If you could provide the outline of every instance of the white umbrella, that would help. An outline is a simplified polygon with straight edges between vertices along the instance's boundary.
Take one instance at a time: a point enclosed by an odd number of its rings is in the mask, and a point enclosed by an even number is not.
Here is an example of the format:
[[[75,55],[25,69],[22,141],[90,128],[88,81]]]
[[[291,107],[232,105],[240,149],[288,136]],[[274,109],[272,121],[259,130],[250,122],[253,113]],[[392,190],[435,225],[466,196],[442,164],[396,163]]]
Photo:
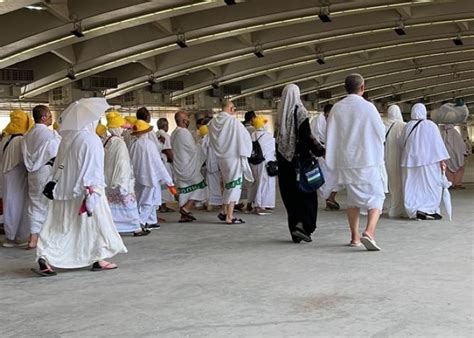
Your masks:
[[[83,98],[70,104],[61,114],[59,118],[60,131],[73,130],[81,130],[85,126],[90,123],[97,121],[106,110],[110,107],[105,98]]]
[[[448,181],[444,171],[442,173],[442,186],[443,190],[442,197],[443,203],[449,220],[451,221],[452,219],[452,209],[451,196],[448,188],[452,185],[452,183]]]

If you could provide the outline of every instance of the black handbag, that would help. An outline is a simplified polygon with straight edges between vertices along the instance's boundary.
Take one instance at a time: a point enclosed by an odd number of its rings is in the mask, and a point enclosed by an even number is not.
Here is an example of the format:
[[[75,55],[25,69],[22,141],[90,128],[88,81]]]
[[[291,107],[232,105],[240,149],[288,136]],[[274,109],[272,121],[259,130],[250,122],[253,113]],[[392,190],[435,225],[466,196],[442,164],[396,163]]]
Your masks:
[[[279,175],[278,174],[278,162],[276,161],[268,161],[265,165],[265,167],[269,176],[272,177]]]
[[[305,193],[313,193],[317,191],[325,182],[324,177],[319,165],[317,158],[313,155],[306,159],[301,158],[296,152],[296,159],[297,181],[299,190]],[[297,120],[297,107],[296,105],[294,112],[295,129],[296,141],[297,146],[299,142],[299,136]]]

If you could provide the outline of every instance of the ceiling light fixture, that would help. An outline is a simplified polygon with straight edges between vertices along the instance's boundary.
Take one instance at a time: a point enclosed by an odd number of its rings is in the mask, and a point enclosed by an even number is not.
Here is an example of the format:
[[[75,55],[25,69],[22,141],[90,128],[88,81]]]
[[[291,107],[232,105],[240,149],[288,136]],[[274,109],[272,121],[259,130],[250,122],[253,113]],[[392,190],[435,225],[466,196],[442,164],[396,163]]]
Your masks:
[[[322,65],[326,63],[325,60],[323,53],[318,53],[316,57],[316,60],[318,64]]]
[[[452,40],[455,45],[458,46],[464,45],[464,42],[463,42],[461,34],[459,34]]]
[[[255,47],[254,54],[259,58],[263,58],[264,56],[263,52],[263,48],[261,44],[257,44]]]
[[[328,23],[332,21],[330,15],[330,11],[328,6],[326,7],[322,7],[320,8],[320,12],[318,16],[322,23]]]
[[[179,47],[184,48],[188,47],[187,43],[186,42],[185,34],[183,33],[178,33],[177,35],[177,39],[176,43]]]
[[[77,37],[80,38],[84,37],[83,29],[81,23],[81,21],[77,21],[73,22],[73,29],[70,33]]]
[[[395,31],[397,35],[402,36],[402,35],[406,35],[405,26],[403,22],[403,21],[400,20],[397,25],[395,29],[394,27],[394,31]]]
[[[66,78],[67,78],[71,80],[75,80],[76,78],[75,72],[73,68],[74,67],[69,67],[67,71],[67,73]]]

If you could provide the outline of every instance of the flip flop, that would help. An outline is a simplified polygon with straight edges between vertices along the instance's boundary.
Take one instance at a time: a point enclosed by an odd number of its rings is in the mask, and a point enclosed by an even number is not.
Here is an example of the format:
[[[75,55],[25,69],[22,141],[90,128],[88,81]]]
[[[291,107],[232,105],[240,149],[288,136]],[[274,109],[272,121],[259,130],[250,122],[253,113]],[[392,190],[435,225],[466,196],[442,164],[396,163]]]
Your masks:
[[[217,216],[218,219],[222,221],[225,221],[226,219],[226,215],[222,213],[219,213]]]
[[[351,241],[348,245],[348,246],[353,247],[361,247],[362,245],[363,244],[359,241],[360,242],[353,242]]]
[[[340,206],[337,202],[333,202],[329,200],[326,200],[326,202],[327,208],[325,209],[332,210],[340,210]]]
[[[376,244],[375,240],[370,237],[365,233],[363,233],[361,238],[361,242],[368,251],[381,251],[381,248]]]
[[[99,262],[95,262],[92,266],[91,271],[100,271],[113,270],[118,268],[118,266],[116,264],[112,263],[108,263],[103,266],[100,265]]]
[[[195,220],[197,219],[191,214],[193,213],[189,212],[186,211],[182,208],[181,207],[179,211],[181,215],[185,216],[190,219]]]
[[[31,268],[31,271],[37,274],[42,277],[49,277],[57,275],[57,272],[53,270],[50,268],[45,269],[41,270],[42,269]]]
[[[243,219],[237,218],[234,217],[231,221],[232,222],[226,222],[226,224],[243,224],[246,222]]]

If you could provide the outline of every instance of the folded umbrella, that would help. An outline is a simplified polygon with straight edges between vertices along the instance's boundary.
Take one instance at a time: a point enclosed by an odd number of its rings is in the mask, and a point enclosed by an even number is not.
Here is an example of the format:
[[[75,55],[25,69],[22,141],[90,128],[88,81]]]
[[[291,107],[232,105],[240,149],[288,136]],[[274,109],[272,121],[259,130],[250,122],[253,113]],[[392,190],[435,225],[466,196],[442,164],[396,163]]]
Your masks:
[[[442,189],[443,187],[442,198],[443,204],[447,214],[449,220],[451,221],[452,219],[452,209],[451,196],[449,191],[449,187],[453,184],[449,182],[445,174],[445,170],[442,173]]]

